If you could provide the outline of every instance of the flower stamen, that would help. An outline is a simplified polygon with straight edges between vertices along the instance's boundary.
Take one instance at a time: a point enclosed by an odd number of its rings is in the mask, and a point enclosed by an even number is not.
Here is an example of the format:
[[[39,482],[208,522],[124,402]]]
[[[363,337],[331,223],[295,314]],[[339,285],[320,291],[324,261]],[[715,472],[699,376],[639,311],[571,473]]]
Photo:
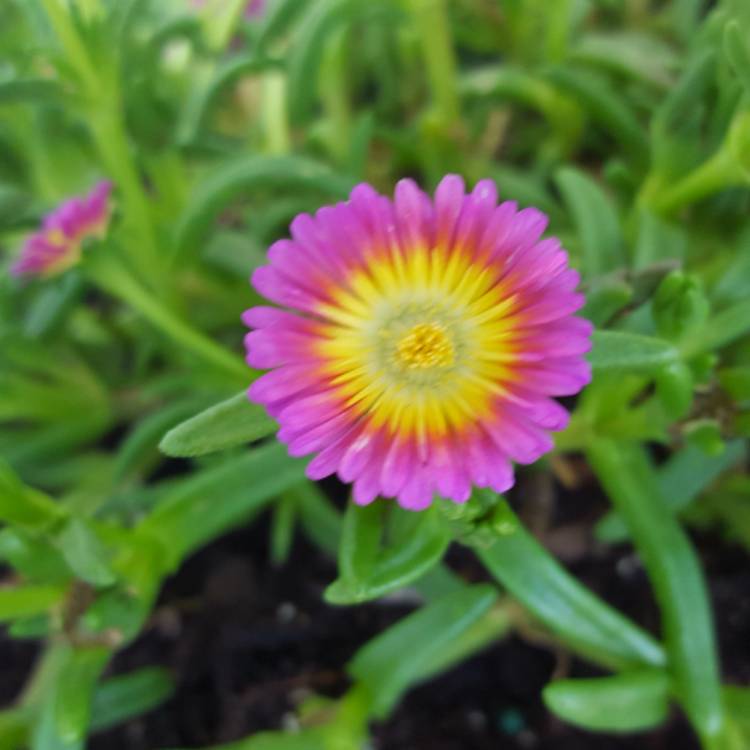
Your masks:
[[[401,338],[397,344],[394,357],[398,366],[405,369],[429,369],[437,367],[446,367],[452,365],[455,360],[455,352],[453,344],[444,326],[436,323],[421,323],[414,326]]]

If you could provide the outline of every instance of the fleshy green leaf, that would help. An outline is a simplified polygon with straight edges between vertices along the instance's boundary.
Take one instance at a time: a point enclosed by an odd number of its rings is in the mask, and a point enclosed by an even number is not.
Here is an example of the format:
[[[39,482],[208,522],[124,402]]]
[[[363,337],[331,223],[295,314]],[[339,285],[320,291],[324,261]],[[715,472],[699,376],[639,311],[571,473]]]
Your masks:
[[[250,443],[274,432],[278,426],[267,414],[264,408],[249,401],[245,393],[240,394],[213,406],[171,429],[164,437],[159,446],[165,454],[178,457],[190,457],[203,455]]]
[[[374,599],[396,590],[420,578],[440,560],[449,543],[449,536],[438,515],[431,509],[419,514],[409,513],[398,508],[391,508],[389,534],[385,528],[385,506],[382,501],[363,508],[351,503],[345,515],[339,555],[339,579],[329,586],[325,593],[326,601],[336,604],[350,604]],[[395,536],[398,530],[393,528],[399,520],[408,524],[408,532],[381,549],[381,541],[387,536]]]
[[[604,330],[606,331],[595,331],[592,337],[593,347],[588,357],[595,372],[606,372],[652,374],[659,368],[671,365],[679,360],[678,350],[671,343],[656,338],[627,332]]]
[[[543,698],[547,707],[563,720],[587,730],[603,732],[624,732],[639,731],[656,726],[664,720],[668,710],[669,676],[663,671],[641,671],[600,678],[559,680],[550,684],[543,690]]]
[[[7,463],[0,459],[0,521],[7,523],[35,529],[47,527],[65,517],[65,510],[45,494],[23,483]]]
[[[620,224],[616,210],[611,201],[596,182],[582,171],[569,167],[558,169],[555,179],[564,200],[573,217],[578,233],[582,257],[581,266],[585,276],[592,277],[605,273],[623,265],[624,260]]]
[[[59,586],[41,585],[33,586],[29,585],[12,588],[0,588],[0,621],[5,622],[19,618],[24,618],[46,613],[49,609],[60,601],[64,593],[65,589]]]
[[[230,204],[234,199],[250,190],[260,188],[264,190],[274,186],[282,186],[287,189],[316,191],[328,197],[344,198],[353,185],[353,181],[337,174],[321,164],[310,159],[294,156],[272,157],[253,155],[236,158],[218,167],[200,182],[200,186],[194,194],[181,218],[177,231],[177,247],[181,249],[194,249],[199,246],[212,223],[221,210]]]
[[[145,518],[140,527],[143,533],[160,539],[175,564],[186,554],[233,526],[247,519],[280,493],[304,479],[305,462],[288,456],[285,446],[274,442],[249,451],[245,454],[198,473],[166,495],[151,514]]]
[[[168,699],[174,691],[175,685],[171,676],[164,668],[148,667],[126,674],[110,678],[98,686],[94,694],[91,714],[92,718],[91,727],[92,732],[105,730],[152,710]]]
[[[54,707],[55,723],[58,735],[63,742],[75,744],[82,741],[86,736],[91,720],[91,712],[92,698],[95,686],[110,656],[110,650],[104,647],[82,647],[71,650],[58,679],[60,683],[56,692]]]
[[[750,93],[750,51],[739,24],[736,20],[731,20],[725,28],[723,44],[725,54],[735,72],[741,81],[746,93]]]
[[[711,456],[694,446],[689,445],[672,455],[668,461],[659,468],[657,476],[662,498],[673,513],[678,513],[689,505],[694,499],[726,470],[740,461],[746,453],[745,442],[738,440],[728,444],[725,451],[720,456]],[[611,511],[596,526],[596,535],[598,539],[611,543],[619,542],[628,538],[628,530],[621,515],[615,511]]]
[[[576,651],[604,664],[617,667],[648,666],[663,666],[664,655],[659,645],[653,638],[584,587],[559,564],[525,529],[506,503],[502,513],[496,520],[498,537],[490,547],[478,546],[475,551],[487,568],[517,600],[548,628]]]
[[[116,581],[116,575],[111,566],[111,555],[87,520],[80,518],[71,518],[65,525],[58,537],[59,548],[71,569],[77,576],[95,586],[108,586]]]
[[[642,556],[662,612],[665,640],[676,692],[694,726],[708,746],[715,746],[726,730],[721,700],[715,641],[705,583],[696,555],[687,537],[662,498],[657,478],[641,446],[599,437],[588,446],[588,456],[608,495],[627,523],[636,547]]]
[[[487,613],[497,598],[495,590],[489,585],[475,585],[446,596],[426,606],[417,612],[405,618],[372,640],[357,653],[349,666],[349,672],[366,686],[373,699],[373,714],[378,717],[384,717],[396,703],[401,694],[416,681],[422,679],[427,665],[465,633],[481,618]]]

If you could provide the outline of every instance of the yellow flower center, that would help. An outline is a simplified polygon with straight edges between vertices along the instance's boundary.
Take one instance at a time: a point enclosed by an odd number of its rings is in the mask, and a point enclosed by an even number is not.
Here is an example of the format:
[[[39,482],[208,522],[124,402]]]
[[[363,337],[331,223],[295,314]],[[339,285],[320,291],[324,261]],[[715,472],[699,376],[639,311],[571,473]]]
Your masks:
[[[420,323],[412,327],[397,343],[394,356],[397,364],[401,367],[407,369],[427,369],[435,367],[444,367],[452,365],[455,359],[455,353],[453,344],[444,326],[436,323]]]

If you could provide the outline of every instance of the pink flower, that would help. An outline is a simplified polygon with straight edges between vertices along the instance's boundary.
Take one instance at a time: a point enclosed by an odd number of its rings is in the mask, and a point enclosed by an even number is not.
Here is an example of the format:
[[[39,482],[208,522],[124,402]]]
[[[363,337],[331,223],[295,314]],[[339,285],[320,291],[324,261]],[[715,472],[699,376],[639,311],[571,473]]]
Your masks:
[[[254,307],[242,319],[255,330],[246,335],[249,366],[271,370],[250,386],[249,399],[264,405],[281,426],[278,435],[295,457],[315,453],[306,473],[313,480],[335,473],[353,486],[354,501],[365,505],[379,496],[395,497],[401,506],[416,510],[428,507],[436,494],[460,503],[468,500],[473,485],[504,492],[514,484],[512,462],[529,464],[554,447],[549,432],[565,428],[569,413],[551,397],[575,394],[590,380],[590,367],[583,355],[590,347],[591,323],[573,316],[585,299],[575,291],[579,280],[557,238],[540,239],[548,220],[537,208],[518,209],[514,202],[497,203],[495,183],[483,179],[467,196],[462,179],[451,175],[441,181],[432,200],[409,179],[398,182],[393,202],[364,183],[355,188],[347,202],[296,217],[291,226],[292,239],[275,242],[268,251],[269,264],[256,270],[251,280],[258,292],[281,307]]]
[[[56,275],[76,264],[80,259],[83,241],[88,237],[102,237],[106,232],[109,220],[109,198],[112,187],[111,183],[103,181],[96,185],[87,196],[68,199],[45,218],[41,228],[26,240],[19,257],[11,268],[11,272],[16,275],[31,275],[47,277]]]

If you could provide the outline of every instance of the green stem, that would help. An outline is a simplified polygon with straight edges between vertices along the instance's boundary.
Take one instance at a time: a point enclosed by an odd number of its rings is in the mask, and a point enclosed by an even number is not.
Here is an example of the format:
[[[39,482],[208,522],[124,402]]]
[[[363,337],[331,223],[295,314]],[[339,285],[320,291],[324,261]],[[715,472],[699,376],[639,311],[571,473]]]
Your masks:
[[[80,78],[87,93],[95,95],[99,88],[99,77],[84,45],[72,21],[68,10],[62,0],[42,0],[45,9],[53,28],[63,47],[69,62]]]
[[[285,155],[291,151],[291,136],[289,126],[287,107],[287,88],[286,73],[279,71],[268,71],[263,78],[263,97],[262,120],[266,152],[273,155]]]
[[[221,52],[225,50],[232,38],[238,25],[241,21],[249,0],[218,0],[213,0],[207,3],[205,10],[206,18],[206,36],[212,49],[216,52]]]
[[[107,172],[123,195],[126,219],[131,222],[137,234],[137,241],[128,245],[129,254],[143,276],[150,278],[157,288],[163,275],[159,261],[158,245],[146,196],[132,156],[124,124],[124,118],[117,66],[111,57],[97,68],[71,19],[69,11],[60,0],[43,0],[44,6],[71,65],[78,75],[85,101],[85,113],[90,125],[96,147]],[[83,8],[92,12],[102,11],[97,1]]]
[[[721,149],[714,156],[660,195],[655,195],[652,199],[654,207],[659,213],[666,215],[672,215],[684,207],[726,188],[743,183],[744,178],[741,170],[727,149]]]
[[[105,256],[109,249],[102,247],[86,265],[86,269],[95,282],[109,293],[125,302],[144,316],[157,328],[208,364],[231,377],[233,382],[244,385],[249,381],[251,373],[242,360],[193,328],[160,302],[157,298],[111,256]]]
[[[351,141],[352,117],[348,91],[347,68],[348,63],[346,34],[340,31],[329,45],[324,56],[321,77],[321,91],[323,105],[327,114],[330,128],[329,137],[330,149],[336,159],[343,161],[349,153]]]
[[[123,126],[123,119],[118,102],[113,102],[105,112],[92,113],[91,126],[97,148],[109,174],[121,192],[125,206],[124,215],[132,224],[138,238],[137,242],[128,243],[127,251],[142,277],[150,279],[157,289],[163,274],[163,264],[159,262],[158,244],[146,195],[132,157],[127,135]]]
[[[460,120],[460,103],[458,93],[456,58],[452,40],[451,25],[446,0],[411,0],[412,11],[416,28],[420,38],[436,111],[445,126],[450,128]]]

